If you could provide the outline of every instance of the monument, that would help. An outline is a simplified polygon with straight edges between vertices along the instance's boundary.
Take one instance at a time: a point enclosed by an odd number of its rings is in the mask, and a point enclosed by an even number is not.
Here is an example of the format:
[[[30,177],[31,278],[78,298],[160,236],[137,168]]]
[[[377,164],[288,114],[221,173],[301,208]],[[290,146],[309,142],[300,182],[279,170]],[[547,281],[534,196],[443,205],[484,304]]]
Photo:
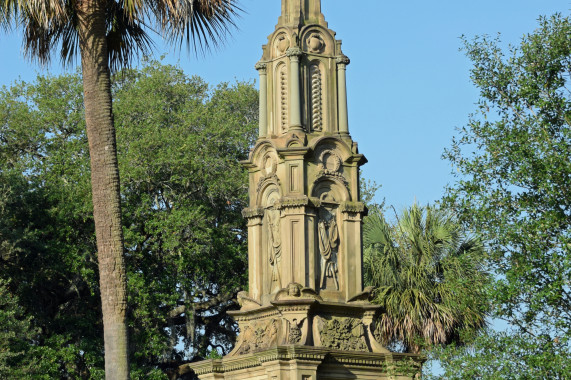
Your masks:
[[[369,302],[371,289],[362,289],[362,220],[366,210],[359,193],[359,168],[366,160],[349,134],[345,72],[349,61],[321,13],[321,0],[282,0],[282,12],[275,30],[264,47],[262,59],[256,66],[260,76],[259,138],[248,159],[243,164],[249,171],[249,207],[242,212],[248,223],[249,288],[237,296],[242,309],[232,313],[241,330],[234,350],[222,359],[189,364],[200,379],[265,379],[269,380],[364,379],[413,379],[422,362],[418,356],[392,353],[379,344],[375,324],[376,316],[383,311]]]

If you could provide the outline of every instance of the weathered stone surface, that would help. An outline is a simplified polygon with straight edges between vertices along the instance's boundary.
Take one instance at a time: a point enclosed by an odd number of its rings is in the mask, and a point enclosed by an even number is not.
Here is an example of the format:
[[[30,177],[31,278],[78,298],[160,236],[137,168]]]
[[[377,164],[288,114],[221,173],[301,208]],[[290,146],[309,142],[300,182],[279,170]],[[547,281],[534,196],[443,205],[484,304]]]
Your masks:
[[[411,379],[421,363],[420,357],[392,354],[375,338],[374,319],[383,311],[369,302],[372,289],[362,289],[362,219],[367,211],[359,196],[359,167],[367,162],[349,134],[345,74],[349,61],[321,13],[321,0],[282,0],[282,14],[274,31],[263,48],[263,58],[255,65],[260,75],[260,120],[259,139],[243,165],[249,172],[249,207],[242,212],[248,223],[249,290],[237,296],[242,309],[231,313],[239,325],[240,333],[234,350],[222,360],[190,364],[201,379],[297,379]],[[414,370],[411,374],[396,370],[396,364],[409,361]]]
[[[353,379],[368,380],[391,379],[397,380],[414,379],[420,368],[421,363],[415,355],[399,354],[379,354],[293,346],[281,346],[258,353],[231,358],[226,358],[219,360],[210,360],[191,365],[196,374],[202,379],[249,380],[255,379],[282,380],[326,380]]]

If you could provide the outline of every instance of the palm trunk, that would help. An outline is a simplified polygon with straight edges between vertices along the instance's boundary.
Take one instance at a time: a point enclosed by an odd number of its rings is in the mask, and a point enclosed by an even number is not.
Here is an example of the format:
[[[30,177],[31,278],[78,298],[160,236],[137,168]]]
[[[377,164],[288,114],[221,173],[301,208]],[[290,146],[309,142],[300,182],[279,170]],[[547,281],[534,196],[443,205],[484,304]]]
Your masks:
[[[123,254],[123,240],[120,201],[120,185],[112,107],[111,84],[106,37],[105,12],[106,0],[84,0],[78,2],[79,30],[82,67],[86,124],[91,163],[92,193],[99,265],[100,287],[104,328],[105,358],[105,371],[107,380],[127,380],[129,376],[128,347],[128,334],[126,320],[127,300],[125,264]]]

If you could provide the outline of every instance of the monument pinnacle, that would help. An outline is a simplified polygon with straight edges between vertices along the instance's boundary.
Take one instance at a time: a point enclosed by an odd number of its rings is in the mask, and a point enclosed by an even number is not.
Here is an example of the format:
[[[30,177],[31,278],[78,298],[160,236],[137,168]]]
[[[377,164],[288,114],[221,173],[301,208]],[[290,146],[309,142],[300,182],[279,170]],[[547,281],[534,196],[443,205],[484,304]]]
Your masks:
[[[282,0],[282,12],[277,25],[284,26],[299,26],[311,24],[315,24],[327,27],[327,24],[321,11],[321,0]]]

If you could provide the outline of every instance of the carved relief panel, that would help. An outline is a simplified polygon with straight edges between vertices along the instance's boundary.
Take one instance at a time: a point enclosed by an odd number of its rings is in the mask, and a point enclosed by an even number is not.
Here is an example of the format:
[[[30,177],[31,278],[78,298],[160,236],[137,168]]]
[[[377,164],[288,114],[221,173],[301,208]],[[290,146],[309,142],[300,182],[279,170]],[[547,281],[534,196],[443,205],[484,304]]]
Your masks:
[[[287,50],[291,45],[290,39],[286,33],[281,33],[276,36],[275,42],[274,53],[276,57],[283,56]]]
[[[318,244],[320,256],[320,270],[319,285],[321,289],[339,290],[338,265],[339,231],[337,216],[337,211],[338,205],[334,204],[324,204],[319,210],[317,228]]]
[[[331,317],[327,318],[321,317],[316,317],[316,326],[317,334],[319,338],[321,346],[346,351],[369,351],[366,341],[366,330],[361,320],[355,318],[337,317]]]

